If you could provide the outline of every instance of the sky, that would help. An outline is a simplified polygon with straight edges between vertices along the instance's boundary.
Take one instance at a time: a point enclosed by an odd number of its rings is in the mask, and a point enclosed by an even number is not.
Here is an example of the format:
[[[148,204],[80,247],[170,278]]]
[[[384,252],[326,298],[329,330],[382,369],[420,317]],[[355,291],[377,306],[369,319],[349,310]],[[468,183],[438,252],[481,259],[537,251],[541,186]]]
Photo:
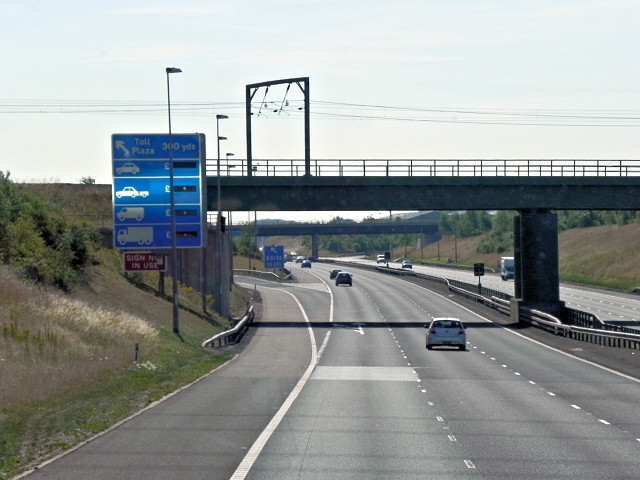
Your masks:
[[[254,0],[106,1],[0,0],[0,54],[3,66],[0,94],[0,170],[15,181],[77,183],[88,176],[98,183],[112,183],[112,133],[164,133],[168,131],[166,66],[183,70],[170,76],[171,118],[173,133],[204,133],[207,137],[207,158],[216,159],[216,113],[230,117],[220,121],[221,157],[229,153],[239,162],[246,157],[245,85],[302,76],[310,78],[311,159],[640,159],[640,1],[636,0],[494,0]],[[253,159],[304,158],[303,94],[295,84],[258,89],[252,103]],[[309,218],[384,216],[386,212],[322,212]],[[305,215],[259,212],[258,218],[297,218]]]

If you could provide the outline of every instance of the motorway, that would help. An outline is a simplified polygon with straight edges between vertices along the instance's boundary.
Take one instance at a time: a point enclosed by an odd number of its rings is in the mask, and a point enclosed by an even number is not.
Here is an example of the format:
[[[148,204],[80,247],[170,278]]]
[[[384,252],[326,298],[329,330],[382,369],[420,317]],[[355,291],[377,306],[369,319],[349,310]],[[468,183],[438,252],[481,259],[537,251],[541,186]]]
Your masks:
[[[560,284],[560,299],[565,302],[566,306],[574,309],[592,313],[605,322],[616,323],[629,326],[636,324],[640,325],[640,296],[631,294],[614,293],[594,288],[579,287]],[[473,277],[473,271],[429,266],[414,265],[413,270],[420,273],[456,280],[472,284],[478,284],[478,277]],[[514,295],[514,281],[502,281],[499,274],[486,273],[481,279],[481,286]],[[354,264],[375,265],[375,261],[366,259],[362,257],[344,257],[340,259]],[[389,266],[393,268],[400,268],[400,262],[390,262]]]
[[[498,314],[449,296],[445,289],[430,289],[367,270],[354,270],[353,287],[335,285],[328,279],[332,265],[316,263],[309,269],[292,266],[297,283],[280,285],[252,279],[235,278],[261,291],[263,312],[244,351],[234,360],[188,388],[62,458],[43,466],[33,476],[59,479],[162,478],[267,479],[378,479],[554,478],[608,479],[637,478],[640,469],[640,384],[636,359],[628,351],[619,371],[597,365],[602,349],[543,333],[504,327]],[[467,326],[468,352],[448,349],[425,350],[425,324],[434,316],[459,316]],[[590,351],[590,359],[578,357],[577,350]]]

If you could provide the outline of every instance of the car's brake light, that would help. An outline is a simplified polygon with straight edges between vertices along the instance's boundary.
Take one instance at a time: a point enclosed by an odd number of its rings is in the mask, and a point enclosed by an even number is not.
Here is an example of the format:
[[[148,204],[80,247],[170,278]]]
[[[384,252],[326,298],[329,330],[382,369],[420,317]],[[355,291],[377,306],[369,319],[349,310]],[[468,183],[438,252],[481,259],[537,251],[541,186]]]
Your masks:
[[[437,334],[436,333],[435,327],[432,327],[429,331],[429,333],[433,334]]]
[[[458,335],[462,335],[465,334],[465,330],[462,328],[460,328],[458,332]]]

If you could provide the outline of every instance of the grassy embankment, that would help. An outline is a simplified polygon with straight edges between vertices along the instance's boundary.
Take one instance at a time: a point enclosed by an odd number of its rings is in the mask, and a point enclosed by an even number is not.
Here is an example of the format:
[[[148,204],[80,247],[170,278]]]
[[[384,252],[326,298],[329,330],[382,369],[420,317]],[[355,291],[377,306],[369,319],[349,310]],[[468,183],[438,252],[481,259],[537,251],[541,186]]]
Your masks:
[[[72,293],[65,295],[56,290],[39,287],[22,282],[6,267],[0,267],[0,322],[2,330],[0,343],[0,479],[8,478],[90,437],[165,395],[209,372],[230,357],[199,346],[203,340],[224,329],[230,323],[214,314],[201,312],[199,297],[189,289],[181,289],[180,335],[173,334],[172,325],[172,302],[155,296],[156,275],[140,274],[126,279],[120,272],[120,258],[116,252],[104,250],[100,252],[100,264],[88,272],[86,286],[75,288]],[[237,288],[232,295],[232,311],[237,317],[244,312],[248,298]],[[139,344],[138,360],[135,364],[135,344]],[[166,291],[171,292],[171,280],[167,279]]]

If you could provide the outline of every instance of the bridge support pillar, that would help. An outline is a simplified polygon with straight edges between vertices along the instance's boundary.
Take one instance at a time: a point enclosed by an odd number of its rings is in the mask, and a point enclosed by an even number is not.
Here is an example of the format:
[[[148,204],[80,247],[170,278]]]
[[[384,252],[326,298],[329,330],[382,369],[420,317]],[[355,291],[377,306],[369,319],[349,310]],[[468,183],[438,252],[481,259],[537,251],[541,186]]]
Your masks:
[[[522,306],[539,310],[560,317],[564,308],[564,303],[559,300],[559,270],[557,215],[545,210],[521,210],[514,220],[514,242],[516,298],[522,298]]]
[[[312,249],[311,247],[312,252],[311,254],[312,258],[317,259],[319,256],[319,235],[318,233],[314,233],[313,235],[312,233]]]

